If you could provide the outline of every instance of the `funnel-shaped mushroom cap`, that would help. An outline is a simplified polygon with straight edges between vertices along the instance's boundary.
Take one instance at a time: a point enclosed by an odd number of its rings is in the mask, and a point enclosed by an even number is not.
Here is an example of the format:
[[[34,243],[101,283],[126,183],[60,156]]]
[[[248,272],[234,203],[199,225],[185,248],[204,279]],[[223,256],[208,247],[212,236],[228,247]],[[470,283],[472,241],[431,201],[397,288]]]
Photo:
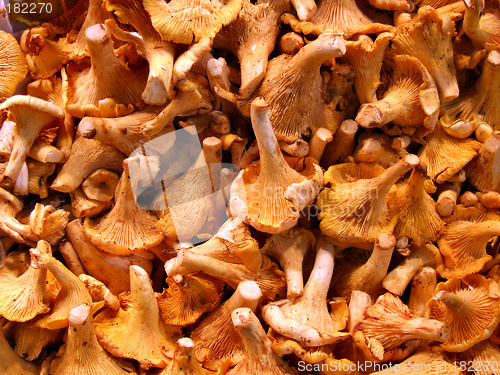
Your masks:
[[[57,40],[53,40],[52,30],[42,26],[25,30],[21,38],[21,48],[26,54],[26,58],[27,66],[31,76],[36,79],[43,78],[49,78],[59,71],[70,59],[71,45],[67,42],[67,38],[60,38]]]
[[[39,375],[41,370],[39,366],[31,362],[26,361],[18,356],[14,350],[13,350],[4,336],[2,328],[0,331],[0,372],[4,375]]]
[[[260,86],[251,97],[238,103],[241,111],[246,116],[250,115],[252,98],[262,97],[269,105],[269,118],[277,138],[291,144],[304,134],[312,132],[321,127],[325,127],[334,133],[340,124],[341,119],[339,113],[335,111],[335,105],[325,101],[326,94],[320,70],[321,66],[325,61],[342,56],[345,52],[344,40],[340,35],[328,32],[323,34],[303,48],[295,56],[281,55],[269,62],[265,78]],[[290,91],[294,91],[294,95],[289,95]]]
[[[463,30],[472,41],[475,46],[480,49],[485,49],[488,51],[494,50],[500,48],[500,6],[496,1],[474,0],[464,0],[465,10],[463,24]]]
[[[238,363],[234,368],[227,372],[228,375],[251,374],[288,375],[294,375],[295,371],[272,350],[272,345],[263,328],[259,320],[250,308],[238,308],[232,312],[231,316],[234,328],[241,338],[243,342],[246,352],[245,359]]]
[[[127,310],[119,309],[117,313],[107,308],[97,315],[95,322],[97,329],[98,338],[102,346],[114,356],[133,359],[137,360],[143,368],[156,367],[165,367],[168,359],[172,357],[176,342],[181,333],[178,329],[164,324],[161,318],[155,296],[148,274],[141,268],[137,266],[130,266],[130,294],[131,304]]]
[[[47,287],[47,269],[36,269],[30,266],[27,271],[17,278],[13,279],[7,278],[4,279],[0,278],[0,315],[10,321],[25,322],[35,317],[36,315],[45,313],[50,310],[49,303],[49,295]]]
[[[14,142],[10,158],[4,173],[4,177],[8,182],[15,181],[30,150],[37,137],[46,126],[53,124],[60,125],[60,121],[64,116],[63,111],[56,105],[34,97],[21,95],[16,95],[8,99],[0,105],[0,110],[8,109],[16,124],[15,129]]]
[[[458,172],[468,163],[474,158],[481,146],[481,144],[472,138],[458,139],[448,136],[442,129],[439,123],[431,134],[426,137],[426,143],[419,151],[418,155],[420,159],[427,167],[427,175],[440,184],[446,181]]]
[[[148,72],[147,67],[142,65],[133,70],[129,67],[122,64],[114,52],[109,32],[104,24],[98,24],[88,28],[85,33],[87,41],[87,47],[90,53],[90,62],[86,59],[76,62],[70,63],[67,68],[67,83],[66,94],[68,99],[67,110],[71,115],[80,118],[87,116],[104,117],[118,117],[131,113],[141,100],[141,96],[146,84]]]
[[[204,367],[214,370],[218,369],[222,363],[226,363],[230,366],[235,364],[242,360],[244,356],[244,349],[242,341],[234,329],[231,319],[231,314],[235,309],[245,307],[255,311],[262,294],[257,284],[252,281],[243,281],[238,286],[235,292],[228,300],[218,307],[199,323],[191,335],[191,339],[196,343],[196,356],[199,361],[203,363]]]
[[[494,133],[487,139],[481,147],[477,156],[466,166],[467,180],[477,189],[484,192],[492,191],[500,192],[500,133]]]
[[[319,216],[321,220],[320,228],[324,234],[344,243],[367,243],[374,242],[380,232],[392,232],[396,224],[397,212],[392,208],[388,208],[386,196],[397,181],[408,171],[419,164],[419,158],[411,154],[400,161],[377,176],[372,178],[362,178],[351,182],[347,179],[343,181],[341,175],[335,176],[334,184],[331,189],[325,189],[319,194],[317,204],[321,212]]]
[[[167,278],[168,288],[164,290],[162,294],[156,296],[161,316],[165,323],[171,325],[184,327],[194,323],[204,314],[213,310],[221,302],[223,289],[225,283],[211,276],[201,273],[189,275],[179,275],[172,278]]]
[[[452,352],[461,352],[486,339],[493,333],[500,320],[500,289],[497,283],[478,274],[466,275],[463,279],[453,278],[444,283],[439,283],[434,298],[427,303],[427,311],[429,318],[441,321],[449,328],[449,339],[440,346],[445,350]]]
[[[365,337],[381,344],[385,353],[396,348],[403,343],[409,340],[415,339],[419,339],[435,341],[446,341],[448,334],[448,330],[444,323],[438,320],[416,317],[412,314],[407,306],[397,297],[388,292],[378,298],[377,302],[366,310],[363,320],[354,327],[354,331],[361,331]],[[374,356],[378,359],[375,351],[373,352]],[[374,349],[378,345],[373,345]]]
[[[392,121],[394,124],[419,130],[415,134],[419,139],[434,129],[437,121],[439,109],[439,98],[434,81],[422,63],[416,58],[408,56],[394,56],[395,67],[391,84],[380,101],[363,104],[356,115],[356,122],[361,126],[369,128],[374,127],[380,127]]]
[[[96,248],[88,239],[83,228],[83,224],[76,219],[68,224],[67,228],[67,233],[70,240],[73,245],[78,256],[85,268],[87,273],[101,281],[109,288],[111,292],[117,295],[130,289],[130,274],[129,267],[132,265],[138,265],[148,273],[152,273],[152,264],[150,260],[138,255],[121,256],[113,255],[103,252]]]
[[[309,157],[304,159],[296,158],[288,158],[289,162],[283,157],[272,129],[268,114],[268,104],[259,98],[252,102],[252,123],[259,147],[260,155],[260,161],[252,164],[240,173],[231,185],[231,194],[230,207],[232,215],[243,220],[259,230],[269,233],[280,233],[296,225],[301,210],[308,206],[315,198],[323,182],[323,175],[320,167],[316,164],[314,159]]]
[[[29,225],[20,223],[16,218],[16,215],[23,209],[23,203],[14,195],[2,188],[0,188],[0,206],[1,210],[0,219],[0,230],[8,236],[18,242],[22,243],[28,240],[32,232]]]
[[[441,121],[443,125],[448,127],[454,124],[461,122],[477,123],[478,118],[484,121],[496,131],[500,131],[500,116],[495,109],[497,104],[500,100],[500,91],[498,88],[500,81],[500,51],[492,51],[488,55],[482,66],[482,71],[478,80],[474,86],[466,89],[461,90],[461,95],[454,100],[448,103],[444,103],[441,116]]]
[[[189,44],[200,41],[203,37],[211,39],[219,32],[221,28],[235,20],[242,5],[242,0],[231,0],[225,3],[213,0],[197,0],[190,2],[183,0],[173,0],[167,3],[162,0],[145,0],[143,3],[146,10],[150,15],[153,26],[158,32],[164,40],[171,41],[176,43]]]
[[[312,249],[316,241],[313,233],[303,228],[293,228],[283,233],[274,235],[267,239],[266,243],[262,249],[262,253],[272,258],[276,259],[284,271],[287,284],[287,298],[291,299],[302,295],[303,291],[303,272],[302,263],[307,252]]]
[[[448,224],[442,236],[438,242],[439,249],[443,257],[443,264],[438,266],[437,270],[443,278],[448,278],[455,277],[460,278],[481,271],[482,267],[493,257],[486,252],[486,246],[492,237],[500,235],[500,221],[494,221],[472,222],[459,220]]]
[[[395,228],[394,234],[396,238],[404,236],[408,237],[415,245],[420,246],[425,243],[435,241],[443,229],[444,223],[435,208],[436,204],[430,195],[425,190],[424,186],[427,178],[426,167],[422,162],[413,170],[411,175],[407,181],[401,184],[397,185],[397,189],[394,195],[391,199],[391,203],[398,207],[399,213],[398,223]]]
[[[394,28],[390,25],[391,19],[366,3],[364,7],[359,2],[352,0],[333,1],[329,0],[321,0],[318,4],[317,9],[307,22],[301,22],[289,13],[282,16],[282,21],[290,25],[296,32],[300,32],[304,34],[312,34],[319,35],[325,32],[338,32],[343,34],[347,40],[356,33],[363,34],[377,33],[384,31],[389,31]]]
[[[313,269],[306,284],[302,295],[291,300],[280,301],[265,306],[262,310],[264,320],[277,332],[307,346],[319,346],[331,344],[339,341],[346,337],[347,333],[339,332],[328,310],[326,299],[334,268],[334,246],[322,236],[316,242],[316,257]]]
[[[279,31],[279,16],[290,8],[290,2],[287,0],[262,0],[254,4],[247,0],[243,0],[242,8],[236,19],[218,33],[214,41],[214,47],[230,49],[239,58],[241,69],[241,74],[240,99],[247,99],[258,87],[262,81],[266,73],[268,57],[273,50],[275,46]]]
[[[374,42],[369,36],[360,36],[358,41],[351,41],[346,43],[346,52],[343,57],[348,63],[354,67],[356,75],[355,86],[358,97],[361,104],[366,103],[377,102],[377,98],[376,91],[380,83],[380,73],[389,43],[394,36],[392,33],[381,33]]]
[[[4,31],[0,31],[0,98],[7,98],[13,95],[17,86],[25,77],[28,72],[25,59],[20,47],[13,35]]]
[[[435,81],[439,91],[439,96],[442,102],[447,102],[457,97],[459,93],[459,89],[456,76],[456,70],[453,58],[452,37],[454,32],[454,28],[452,22],[446,15],[442,16],[435,10],[428,6],[419,9],[418,13],[419,17],[416,21],[402,24],[398,27],[395,33],[395,37],[392,42],[392,50],[397,54],[406,54],[416,58],[423,64]]]
[[[147,250],[159,244],[164,238],[163,234],[159,232],[155,225],[157,219],[155,215],[146,210],[139,208],[136,203],[132,187],[129,178],[128,167],[126,167],[121,177],[115,196],[115,205],[111,211],[98,219],[93,220],[88,217],[85,218],[84,228],[87,235],[93,244],[101,250],[116,255],[127,255]]]
[[[100,375],[98,374],[120,375],[135,374],[133,367],[119,362],[103,349],[99,343],[96,336],[90,305],[83,304],[72,309],[69,314],[69,324],[64,353],[53,361],[50,366],[50,375]]]
[[[37,268],[43,268],[49,270],[55,277],[60,284],[61,288],[55,300],[52,304],[50,312],[37,320],[36,326],[43,328],[54,329],[64,328],[68,326],[69,322],[68,320],[69,312],[72,308],[83,303],[91,304],[92,300],[83,282],[60,262],[52,256],[50,244],[45,241],[38,241],[37,248],[30,250],[32,258],[31,266]]]
[[[177,343],[173,359],[170,365],[165,368],[159,375],[207,375],[214,373],[202,367],[202,366],[197,360],[195,354],[195,343],[189,338],[182,338],[177,341]]]

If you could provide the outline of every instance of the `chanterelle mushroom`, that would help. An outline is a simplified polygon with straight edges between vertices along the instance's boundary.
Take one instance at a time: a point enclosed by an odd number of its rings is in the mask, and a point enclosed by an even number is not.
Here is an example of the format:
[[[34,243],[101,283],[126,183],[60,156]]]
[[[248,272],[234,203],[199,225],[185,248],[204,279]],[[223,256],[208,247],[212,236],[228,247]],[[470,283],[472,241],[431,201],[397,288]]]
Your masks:
[[[134,359],[138,361],[143,368],[148,369],[152,367],[165,367],[168,362],[168,358],[172,358],[176,340],[180,335],[180,331],[176,328],[166,325],[161,319],[156,299],[147,273],[141,268],[137,266],[130,266],[130,292],[131,306],[127,309],[122,308],[115,312],[109,309],[104,310],[96,316],[95,320],[97,336],[102,346],[114,356]]]
[[[332,166],[327,173],[325,180],[331,183],[331,188],[323,190],[318,197],[317,205],[321,212],[319,216],[321,220],[320,227],[323,233],[337,241],[345,243],[365,244],[374,242],[381,231],[392,232],[396,224],[397,214],[395,208],[388,208],[386,196],[397,181],[402,176],[409,170],[419,164],[419,160],[417,156],[410,154],[403,159],[374,178],[361,178],[352,182],[349,174],[344,176],[340,166]]]
[[[467,178],[470,183],[479,190],[484,192],[493,191],[500,192],[500,133],[494,133],[485,141],[479,150],[478,154],[466,167]]]
[[[291,143],[303,135],[322,127],[328,128],[333,134],[342,120],[335,110],[335,103],[326,102],[320,69],[321,65],[327,60],[341,56],[345,53],[345,47],[344,40],[340,35],[331,33],[323,33],[317,39],[301,49],[296,55],[292,56],[284,54],[277,57],[269,62],[266,74],[262,83],[250,98],[240,102],[239,106],[242,113],[248,116],[251,111],[251,102],[253,98],[262,97],[269,105],[269,118],[277,138]],[[293,95],[289,94],[293,89]]]
[[[114,52],[110,34],[105,24],[98,24],[88,28],[85,33],[88,48],[90,55],[90,62],[85,59],[78,62],[72,62],[67,67],[67,82],[66,93],[68,100],[66,110],[73,116],[82,118],[88,115],[98,117],[118,117],[131,113],[141,100],[141,96],[146,84],[148,72],[146,67],[142,65],[134,69],[123,65]]]
[[[263,306],[262,313],[264,320],[277,332],[307,346],[319,346],[331,344],[339,341],[346,337],[347,333],[338,332],[336,325],[329,313],[326,299],[334,267],[334,246],[322,236],[316,242],[316,257],[314,266],[302,295],[291,300],[280,301]]]
[[[134,368],[129,364],[119,362],[103,349],[97,340],[90,306],[86,304],[82,304],[70,310],[69,315],[69,324],[67,337],[63,354],[58,358],[54,359],[50,365],[49,375],[99,375],[103,374],[116,375],[132,375],[136,374]]]
[[[440,346],[447,351],[456,352],[461,352],[471,347],[475,344],[487,338],[492,334],[500,319],[500,289],[496,282],[479,274],[472,274],[461,279],[453,278],[444,283],[439,283],[434,297],[427,303],[427,313],[430,318],[439,320],[449,327],[449,338]]]
[[[248,308],[240,308],[233,311],[231,316],[234,328],[241,338],[243,342],[246,352],[245,358],[232,369],[226,373],[229,375],[250,374],[295,375],[295,371],[275,353],[272,349],[271,343],[258,319],[252,311]]]
[[[0,352],[2,353],[0,357],[0,372],[5,375],[40,375],[40,366],[32,362],[27,361],[19,357],[16,353],[12,348],[9,343],[4,336],[3,329],[0,329]]]
[[[230,210],[233,216],[245,221],[257,229],[270,233],[280,233],[296,225],[301,210],[308,206],[315,198],[323,182],[323,175],[321,169],[310,156],[304,159],[292,158],[285,159],[280,150],[268,115],[268,104],[259,98],[252,101],[251,112],[252,123],[259,147],[260,155],[259,162],[251,164],[236,177],[231,186]]]
[[[30,150],[37,137],[44,128],[52,124],[59,126],[64,115],[62,110],[56,105],[34,97],[22,95],[18,95],[9,98],[0,105],[0,110],[8,109],[15,122],[15,131],[13,147],[8,163],[3,176],[3,180],[9,183],[15,181]]]

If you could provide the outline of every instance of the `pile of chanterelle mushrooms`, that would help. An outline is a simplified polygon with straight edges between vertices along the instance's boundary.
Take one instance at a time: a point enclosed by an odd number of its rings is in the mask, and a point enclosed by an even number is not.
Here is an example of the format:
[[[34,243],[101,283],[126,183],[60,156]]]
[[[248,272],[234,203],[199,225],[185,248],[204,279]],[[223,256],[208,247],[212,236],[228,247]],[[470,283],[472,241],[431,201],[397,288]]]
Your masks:
[[[82,0],[59,16],[26,29],[18,41],[8,32],[0,32],[0,337],[0,375],[232,374],[359,373],[500,374],[500,95],[500,0],[318,0],[226,0]],[[24,88],[17,87],[28,76],[32,78]]]

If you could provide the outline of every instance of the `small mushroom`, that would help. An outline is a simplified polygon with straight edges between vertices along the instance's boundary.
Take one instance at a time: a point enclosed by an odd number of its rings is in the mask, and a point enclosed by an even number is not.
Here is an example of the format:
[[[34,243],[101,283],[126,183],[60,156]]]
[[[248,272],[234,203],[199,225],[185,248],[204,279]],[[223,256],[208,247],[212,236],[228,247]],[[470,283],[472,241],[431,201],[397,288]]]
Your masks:
[[[82,188],[86,196],[90,199],[99,201],[104,202],[110,201],[114,197],[115,191],[119,181],[119,178],[116,173],[110,171],[105,169],[98,169],[89,175],[82,184]]]
[[[386,197],[392,187],[405,173],[419,164],[419,160],[417,156],[410,154],[383,172],[379,171],[375,173],[366,167],[359,166],[360,171],[365,168],[367,173],[359,176],[354,182],[350,174],[342,175],[342,170],[340,166],[331,166],[325,177],[325,181],[331,183],[332,187],[325,189],[319,194],[317,204],[321,212],[319,216],[321,220],[320,227],[325,235],[335,238],[335,242],[359,245],[370,248],[366,243],[373,243],[381,231],[392,232],[396,224],[397,215],[395,210],[388,208]],[[347,167],[344,173],[348,171]]]
[[[202,367],[200,363],[196,360],[195,351],[195,343],[189,338],[182,338],[177,341],[176,349],[171,364],[164,369],[159,375],[207,375],[212,374],[212,372]]]
[[[419,339],[443,342],[447,340],[448,336],[448,330],[444,323],[438,320],[417,317],[412,314],[407,306],[397,297],[390,293],[386,293],[377,299],[376,303],[367,309],[363,320],[355,326],[354,331],[361,331],[371,344],[370,350],[376,359],[382,360],[384,355],[393,350],[405,342],[414,339]],[[379,345],[383,347],[379,353]]]
[[[16,124],[13,147],[3,178],[5,182],[9,183],[15,181],[28,154],[29,150],[42,130],[49,125],[56,123],[60,124],[59,119],[64,117],[63,111],[54,104],[45,101],[31,96],[18,95],[9,98],[0,105],[0,109],[8,109]]]

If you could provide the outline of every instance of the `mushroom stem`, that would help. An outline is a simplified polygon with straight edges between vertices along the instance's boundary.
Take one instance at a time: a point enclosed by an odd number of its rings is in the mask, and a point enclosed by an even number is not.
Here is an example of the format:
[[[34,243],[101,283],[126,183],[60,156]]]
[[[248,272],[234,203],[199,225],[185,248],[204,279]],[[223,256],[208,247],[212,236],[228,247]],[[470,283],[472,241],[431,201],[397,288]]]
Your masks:
[[[243,281],[238,284],[238,286],[232,296],[225,302],[224,307],[226,311],[231,312],[238,308],[245,307],[251,309],[252,311],[256,311],[258,305],[259,299],[263,296],[257,283],[253,281]]]
[[[303,298],[311,301],[311,302],[315,301],[319,304],[323,304],[326,300],[331,280],[333,274],[335,253],[334,252],[334,245],[327,240],[324,236],[320,236],[316,242],[316,256],[313,269],[305,286],[304,285]]]
[[[500,193],[499,193],[495,191],[490,191],[486,193],[478,192],[476,194],[478,200],[482,205],[490,209],[496,210],[500,209]]]
[[[28,152],[28,156],[34,159],[43,163],[62,163],[65,161],[66,157],[63,152],[58,149],[47,142],[37,138]]]
[[[437,293],[435,297],[435,298],[442,302],[447,308],[455,312],[456,313],[460,312],[465,305],[465,302],[462,297],[455,293],[443,291]]]
[[[351,293],[348,306],[349,310],[349,316],[347,324],[347,331],[353,334],[354,332],[354,328],[363,318],[365,312],[373,303],[372,299],[369,294],[365,292],[357,290],[353,290]]]
[[[363,146],[356,152],[355,156],[355,160],[358,162],[370,163],[378,161],[380,159],[382,151],[382,145],[379,139],[373,138],[368,138],[363,141]]]
[[[355,148],[356,142],[355,135],[358,129],[358,124],[353,120],[344,120],[337,131],[333,136],[332,141],[326,145],[321,161],[321,165],[325,167],[325,170],[328,166],[332,165],[338,161],[343,162],[346,157],[352,154]]]
[[[412,140],[410,136],[406,135],[402,135],[394,138],[391,145],[394,150],[399,151],[400,151],[406,148],[411,144]]]
[[[316,3],[312,0],[292,0],[291,2],[297,13],[298,18],[302,21],[308,21],[313,15],[317,8]]]
[[[437,193],[438,193],[438,197],[436,205],[436,210],[441,217],[447,217],[452,213],[456,206],[457,200],[463,183],[457,182],[452,183],[444,183],[439,186]]]
[[[426,266],[435,266],[435,256],[440,252],[433,244],[429,243],[412,250],[414,251],[407,257],[386,276],[383,281],[382,286],[389,291],[394,294],[401,296],[410,282],[420,269]]]
[[[293,63],[294,71],[302,70],[313,71],[317,71],[325,61],[344,55],[346,50],[343,37],[339,34],[328,32],[324,32],[316,40],[303,47],[293,58],[294,64]]]
[[[318,128],[313,134],[309,143],[309,155],[319,161],[322,157],[323,153],[328,142],[331,142],[333,138],[333,135],[331,131],[325,128]]]
[[[310,146],[305,141],[301,139],[297,139],[296,141],[292,143],[288,143],[282,140],[278,141],[279,146],[281,150],[292,156],[300,157],[304,157],[307,156],[310,151]]]
[[[431,299],[435,292],[437,285],[437,273],[435,269],[431,267],[423,267],[416,275],[413,280],[408,301],[408,306],[415,316],[421,317],[425,317],[426,313],[426,304]]]
[[[255,142],[252,142],[248,149],[244,152],[242,157],[241,158],[239,165],[238,165],[240,169],[243,169],[259,158],[259,150],[258,146],[257,141],[253,141]]]
[[[280,53],[284,54],[295,55],[304,45],[304,41],[301,35],[294,32],[288,32],[280,38],[278,46]]]
[[[406,172],[420,164],[417,155],[409,154],[392,166],[387,169],[380,175],[376,177],[382,190],[382,194],[387,194],[392,187]]]
[[[464,206],[465,207],[471,207],[477,204],[479,200],[477,195],[474,192],[470,191],[466,191],[458,198],[458,202]]]

